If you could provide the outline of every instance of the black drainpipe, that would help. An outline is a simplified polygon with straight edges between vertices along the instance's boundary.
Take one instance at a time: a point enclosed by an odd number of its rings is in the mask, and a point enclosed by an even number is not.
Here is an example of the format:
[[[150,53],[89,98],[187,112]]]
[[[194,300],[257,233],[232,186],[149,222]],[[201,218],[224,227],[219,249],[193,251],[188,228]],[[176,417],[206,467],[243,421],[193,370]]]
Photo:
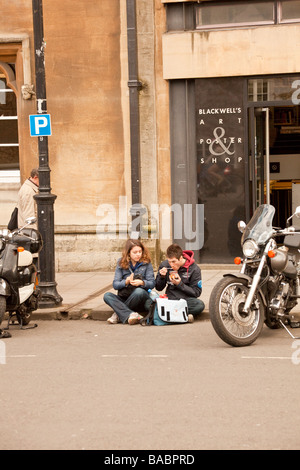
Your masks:
[[[127,33],[128,55],[128,78],[130,113],[130,122],[131,174],[132,204],[140,204],[140,145],[139,122],[139,90],[141,87],[141,83],[138,79],[138,66],[137,43],[136,12],[136,5],[135,0],[127,0]],[[132,216],[137,215],[135,211],[133,211]]]

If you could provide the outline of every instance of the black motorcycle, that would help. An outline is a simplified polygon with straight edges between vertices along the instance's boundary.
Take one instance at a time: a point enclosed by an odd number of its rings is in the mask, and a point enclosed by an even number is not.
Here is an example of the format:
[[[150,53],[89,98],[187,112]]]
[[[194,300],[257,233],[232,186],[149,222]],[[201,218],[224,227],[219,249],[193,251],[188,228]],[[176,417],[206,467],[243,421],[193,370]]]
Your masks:
[[[214,287],[211,293],[209,304],[210,319],[215,331],[222,340],[232,346],[246,346],[252,344],[259,336],[264,324],[271,328],[278,328],[283,327],[293,339],[297,339],[291,332],[288,327],[299,327],[300,323],[293,320],[289,313],[297,304],[297,300],[300,296],[300,233],[295,231],[294,227],[288,226],[291,218],[295,216],[300,218],[300,206],[297,207],[295,212],[287,221],[287,229],[274,228],[272,224],[275,208],[268,204],[263,204],[257,208],[247,226],[243,221],[238,223],[239,230],[243,233],[241,242],[244,259],[236,258],[234,263],[242,265],[239,273],[226,274]],[[283,244],[279,243],[283,237]]]
[[[31,312],[38,308],[38,302],[40,294],[38,287],[38,273],[36,264],[33,255],[37,256],[43,245],[40,233],[37,230],[27,227],[36,222],[36,217],[26,218],[26,225],[19,229],[9,232],[7,229],[0,231],[0,326],[6,312],[9,314],[7,326],[4,330],[0,328],[0,338],[9,337],[11,336],[8,331],[10,323],[16,319],[22,329],[26,328],[31,319]]]

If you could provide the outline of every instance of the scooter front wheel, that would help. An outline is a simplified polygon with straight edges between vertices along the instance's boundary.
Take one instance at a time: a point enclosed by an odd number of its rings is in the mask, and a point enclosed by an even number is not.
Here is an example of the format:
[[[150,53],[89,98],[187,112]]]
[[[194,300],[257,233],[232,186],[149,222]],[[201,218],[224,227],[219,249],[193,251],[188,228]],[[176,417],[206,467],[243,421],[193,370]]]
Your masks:
[[[18,323],[22,326],[24,326],[28,325],[31,319],[31,313],[22,313],[17,312],[16,315]]]
[[[223,341],[232,346],[247,346],[253,343],[258,337],[263,327],[264,321],[264,306],[260,294],[256,293],[249,311],[247,314],[243,310],[249,291],[246,280],[237,278],[232,276],[226,276],[216,284],[211,293],[209,304],[210,319],[213,327],[217,334]]]
[[[4,317],[4,315],[6,311],[6,299],[3,295],[1,296],[0,297],[0,326],[2,322],[2,321]]]

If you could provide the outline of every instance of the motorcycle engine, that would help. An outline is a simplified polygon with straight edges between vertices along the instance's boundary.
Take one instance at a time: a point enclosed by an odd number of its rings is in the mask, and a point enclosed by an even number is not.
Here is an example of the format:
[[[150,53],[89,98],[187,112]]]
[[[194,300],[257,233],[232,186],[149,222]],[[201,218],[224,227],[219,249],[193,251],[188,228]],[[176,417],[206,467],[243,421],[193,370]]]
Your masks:
[[[277,313],[284,313],[285,308],[288,297],[290,286],[288,282],[281,282],[277,291],[274,296],[270,302],[270,308]]]

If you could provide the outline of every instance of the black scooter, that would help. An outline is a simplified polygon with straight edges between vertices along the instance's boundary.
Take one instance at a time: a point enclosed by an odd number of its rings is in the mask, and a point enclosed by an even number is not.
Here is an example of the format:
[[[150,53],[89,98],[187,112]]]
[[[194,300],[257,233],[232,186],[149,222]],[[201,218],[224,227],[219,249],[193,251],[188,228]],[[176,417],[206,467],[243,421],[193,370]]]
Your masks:
[[[0,328],[0,339],[10,337],[10,333],[7,331],[11,322],[14,323],[13,318],[15,316],[19,324],[21,329],[33,328],[37,326],[36,324],[30,327],[26,327],[30,321],[32,311],[37,310],[40,293],[38,286],[38,271],[33,255],[36,255],[35,261],[43,245],[41,235],[38,230],[26,227],[36,222],[36,217],[31,217],[26,220],[26,224],[21,228],[11,232],[7,229],[0,231],[0,326],[6,312],[9,314],[7,326],[4,330]]]

